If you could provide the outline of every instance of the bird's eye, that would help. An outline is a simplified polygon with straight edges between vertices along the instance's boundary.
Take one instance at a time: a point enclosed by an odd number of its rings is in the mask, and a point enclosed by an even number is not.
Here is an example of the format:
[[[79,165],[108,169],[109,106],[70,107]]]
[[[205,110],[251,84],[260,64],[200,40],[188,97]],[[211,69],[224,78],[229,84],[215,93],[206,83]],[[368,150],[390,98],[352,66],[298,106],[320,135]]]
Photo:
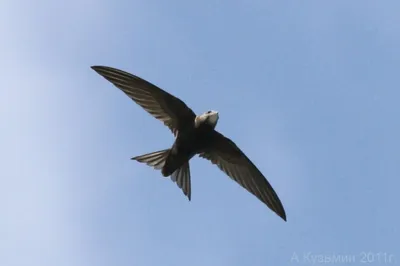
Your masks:
[[[208,111],[207,114],[211,113],[211,111]]]

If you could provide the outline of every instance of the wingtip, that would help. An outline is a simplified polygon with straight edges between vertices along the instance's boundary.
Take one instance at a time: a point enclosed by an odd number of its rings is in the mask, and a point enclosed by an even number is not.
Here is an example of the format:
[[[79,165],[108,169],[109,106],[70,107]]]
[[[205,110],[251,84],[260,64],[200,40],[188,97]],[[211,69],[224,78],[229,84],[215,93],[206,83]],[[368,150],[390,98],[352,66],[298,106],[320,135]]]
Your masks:
[[[280,217],[286,222],[287,222],[287,218],[285,213],[284,212],[282,213],[281,214],[277,213],[279,217]]]
[[[97,72],[98,69],[102,67],[98,65],[94,65],[90,67],[92,68],[90,69],[92,69]]]

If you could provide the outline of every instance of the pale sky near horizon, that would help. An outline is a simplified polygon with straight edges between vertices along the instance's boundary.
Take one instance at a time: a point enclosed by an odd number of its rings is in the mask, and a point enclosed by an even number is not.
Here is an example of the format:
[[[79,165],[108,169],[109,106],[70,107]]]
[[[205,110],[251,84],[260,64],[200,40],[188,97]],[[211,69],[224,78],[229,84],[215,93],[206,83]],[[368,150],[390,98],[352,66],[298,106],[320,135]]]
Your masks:
[[[400,1],[212,1],[116,1],[102,0],[40,1],[2,0],[0,4],[0,119],[1,123],[0,138],[0,266],[172,265],[230,265],[316,265],[321,264],[350,265],[400,265],[399,225],[400,129],[399,115],[400,81]],[[188,201],[176,185],[148,166],[129,160],[134,156],[166,148],[173,144],[173,136],[163,124],[150,116],[120,91],[91,69],[91,65],[105,65],[125,70],[146,79],[180,98],[198,114],[213,108],[221,113],[217,129],[236,142],[266,176],[278,194],[286,210],[288,221],[284,222],[264,205],[208,162],[199,158],[191,160],[192,186],[192,202]],[[336,262],[318,261],[319,257]]]

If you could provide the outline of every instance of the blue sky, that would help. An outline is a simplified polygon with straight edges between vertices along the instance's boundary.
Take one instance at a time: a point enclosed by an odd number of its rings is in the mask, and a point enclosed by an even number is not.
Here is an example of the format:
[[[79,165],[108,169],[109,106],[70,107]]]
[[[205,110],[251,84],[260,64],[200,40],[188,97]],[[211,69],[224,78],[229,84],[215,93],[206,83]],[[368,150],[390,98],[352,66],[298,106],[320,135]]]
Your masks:
[[[352,265],[362,264],[363,252],[385,253],[392,258],[392,264],[400,263],[399,224],[400,129],[398,100],[400,96],[400,22],[398,1],[169,1],[56,1],[42,0],[36,2],[3,0],[0,4],[0,68],[2,75],[0,82],[0,144],[1,148],[0,194],[0,265],[69,265],[298,265],[315,265],[310,256],[355,256]],[[192,180],[192,201],[188,202],[176,185],[149,167],[130,160],[134,156],[170,147],[174,139],[170,131],[91,69],[90,65],[107,65],[125,70],[145,78],[184,100],[197,114],[214,108],[220,112],[218,130],[234,140],[268,178],[283,202],[288,218],[287,224],[255,198],[206,161],[196,158],[191,162]],[[379,265],[376,254],[370,264]]]

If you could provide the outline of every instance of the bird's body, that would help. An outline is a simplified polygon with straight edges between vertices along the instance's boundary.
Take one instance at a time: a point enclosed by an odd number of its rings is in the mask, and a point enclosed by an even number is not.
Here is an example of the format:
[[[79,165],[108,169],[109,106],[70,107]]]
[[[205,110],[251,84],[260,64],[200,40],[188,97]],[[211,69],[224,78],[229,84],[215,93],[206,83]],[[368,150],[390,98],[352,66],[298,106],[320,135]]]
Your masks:
[[[215,125],[213,126],[209,124],[205,121],[197,124],[193,120],[193,124],[189,125],[184,129],[178,132],[175,141],[171,147],[169,156],[167,158],[166,163],[162,169],[162,174],[165,176],[169,176],[177,169],[175,168],[181,166],[181,162],[188,161],[195,155],[205,151],[208,147],[212,145],[213,137],[215,133]],[[212,114],[218,116],[218,113],[214,113]],[[173,167],[174,164],[176,167]]]
[[[156,86],[138,77],[118,69],[102,66],[92,66],[94,70],[112,83],[153,116],[164,123],[172,132],[175,136],[175,140],[171,148],[158,151],[131,158],[161,171],[162,175],[166,177],[170,176],[173,181],[179,186],[187,197],[191,200],[191,189],[189,161],[196,155],[208,160],[217,166],[231,178],[263,202],[286,222],[286,214],[280,201],[272,187],[259,170],[237,146],[233,141],[223,135],[215,129],[219,118],[218,111],[209,111],[197,116],[184,102]]]

